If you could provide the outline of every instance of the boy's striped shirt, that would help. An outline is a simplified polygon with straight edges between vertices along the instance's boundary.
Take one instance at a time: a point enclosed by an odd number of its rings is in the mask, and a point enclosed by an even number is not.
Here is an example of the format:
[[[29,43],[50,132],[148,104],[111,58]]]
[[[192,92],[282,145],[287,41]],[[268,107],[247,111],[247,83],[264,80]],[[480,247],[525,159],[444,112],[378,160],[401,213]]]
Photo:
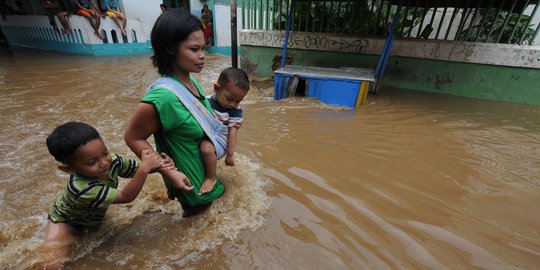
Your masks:
[[[111,165],[108,176],[109,180],[103,180],[77,175],[70,175],[69,179],[63,194],[59,197],[49,211],[49,218],[54,222],[62,222],[78,226],[97,226],[101,224],[107,210],[116,197],[118,184],[118,177],[129,178],[133,177],[139,166],[140,162],[136,160],[129,159],[113,153]]]

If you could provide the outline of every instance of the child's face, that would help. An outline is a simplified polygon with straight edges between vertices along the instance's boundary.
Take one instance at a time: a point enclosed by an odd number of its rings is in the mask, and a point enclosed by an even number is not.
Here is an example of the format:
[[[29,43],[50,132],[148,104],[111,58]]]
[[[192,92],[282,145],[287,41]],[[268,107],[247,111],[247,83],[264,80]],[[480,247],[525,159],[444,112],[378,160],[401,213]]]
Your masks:
[[[217,84],[213,85],[216,92],[216,100],[221,107],[225,109],[234,109],[238,108],[239,103],[243,100],[246,95],[248,91],[240,88],[233,82],[229,81],[223,86]]]
[[[107,180],[112,160],[112,158],[102,139],[95,139],[81,146],[76,150],[72,161],[69,165],[72,172],[91,178],[98,178],[102,180]]]

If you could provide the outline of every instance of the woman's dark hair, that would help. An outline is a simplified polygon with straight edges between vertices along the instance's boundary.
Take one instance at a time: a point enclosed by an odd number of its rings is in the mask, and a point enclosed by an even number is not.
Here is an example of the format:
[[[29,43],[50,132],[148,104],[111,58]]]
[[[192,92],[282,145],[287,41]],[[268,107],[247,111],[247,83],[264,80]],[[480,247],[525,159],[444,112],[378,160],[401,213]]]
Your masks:
[[[89,125],[81,122],[68,122],[55,128],[46,140],[47,147],[50,153],[56,160],[65,164],[68,164],[72,161],[73,155],[79,147],[95,139],[101,139],[100,135],[96,129]]]
[[[175,58],[174,54],[181,42],[186,40],[188,36],[192,33],[203,29],[200,20],[186,10],[180,9],[174,9],[161,14],[156,21],[151,32],[151,42],[154,54],[151,58],[154,66],[158,68],[158,73],[162,75],[172,73],[174,72],[174,64]]]

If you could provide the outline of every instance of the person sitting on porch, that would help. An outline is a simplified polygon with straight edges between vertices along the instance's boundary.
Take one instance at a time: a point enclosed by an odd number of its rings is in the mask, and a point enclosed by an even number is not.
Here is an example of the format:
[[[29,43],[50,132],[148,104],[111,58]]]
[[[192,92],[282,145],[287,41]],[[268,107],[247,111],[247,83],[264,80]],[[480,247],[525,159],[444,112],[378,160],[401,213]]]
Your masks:
[[[77,15],[85,17],[87,19],[94,30],[94,34],[100,39],[104,39],[99,32],[100,22],[100,18],[102,15],[95,3],[91,0],[72,0],[73,6],[75,7]]]
[[[202,9],[201,12],[202,13],[201,18],[201,22],[203,26],[203,32],[206,46],[212,46],[213,44],[213,16],[212,11],[207,7],[209,6],[205,4]]]
[[[120,12],[119,4],[119,0],[107,0],[105,1],[106,7],[106,15],[111,18],[120,29],[121,30],[121,34],[122,36],[126,36],[126,29],[127,19],[124,15],[124,14]]]
[[[160,8],[162,12],[162,13],[167,11],[168,9],[167,5],[165,4],[160,4]]]
[[[50,24],[54,29],[55,31],[60,32],[58,28],[55,20],[54,17],[56,15],[62,25],[63,29],[62,33],[65,34],[69,33],[71,30],[69,24],[67,20],[68,13],[65,9],[61,8],[61,3],[57,1],[59,0],[41,0],[42,5],[46,11],[49,19]]]
[[[14,14],[14,12],[13,8],[9,5],[7,0],[0,0],[0,16],[1,16],[3,21],[7,20],[6,19],[6,15],[10,15]]]
[[[22,2],[20,1],[16,1],[15,4],[16,4],[16,8],[14,12],[15,12],[16,15],[26,15],[28,14],[24,7]]]

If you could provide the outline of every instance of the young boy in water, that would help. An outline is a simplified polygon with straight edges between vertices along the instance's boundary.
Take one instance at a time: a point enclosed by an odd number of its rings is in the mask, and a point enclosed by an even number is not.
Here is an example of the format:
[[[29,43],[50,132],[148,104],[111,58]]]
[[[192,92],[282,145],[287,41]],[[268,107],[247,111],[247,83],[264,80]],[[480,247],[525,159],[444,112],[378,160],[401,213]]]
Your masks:
[[[147,150],[143,150],[141,156],[142,162],[126,158],[116,154],[110,154],[97,130],[88,124],[77,122],[69,122],[56,127],[47,138],[46,143],[50,154],[61,163],[58,168],[70,175],[63,194],[58,198],[50,209],[48,215],[48,222],[45,233],[45,241],[44,246],[62,245],[63,249],[58,256],[61,260],[66,258],[77,233],[82,229],[96,227],[101,225],[108,207],[112,204],[128,203],[136,198],[143,186],[148,174],[161,167],[168,169],[174,169],[174,162],[168,156]],[[118,177],[133,178],[123,189],[118,189]]]
[[[233,156],[235,152],[237,137],[237,133],[243,120],[243,111],[238,106],[247,94],[249,89],[249,82],[248,75],[242,70],[237,68],[229,67],[221,72],[217,82],[214,86],[215,94],[209,98],[210,103],[214,111],[214,116],[225,125],[227,126],[229,131],[228,135],[227,150],[225,161],[226,166],[234,166],[234,160]],[[205,179],[199,191],[199,195],[206,193],[211,191],[216,181],[217,158],[215,148],[211,141],[207,137],[201,141],[200,148],[201,154],[205,168]]]

